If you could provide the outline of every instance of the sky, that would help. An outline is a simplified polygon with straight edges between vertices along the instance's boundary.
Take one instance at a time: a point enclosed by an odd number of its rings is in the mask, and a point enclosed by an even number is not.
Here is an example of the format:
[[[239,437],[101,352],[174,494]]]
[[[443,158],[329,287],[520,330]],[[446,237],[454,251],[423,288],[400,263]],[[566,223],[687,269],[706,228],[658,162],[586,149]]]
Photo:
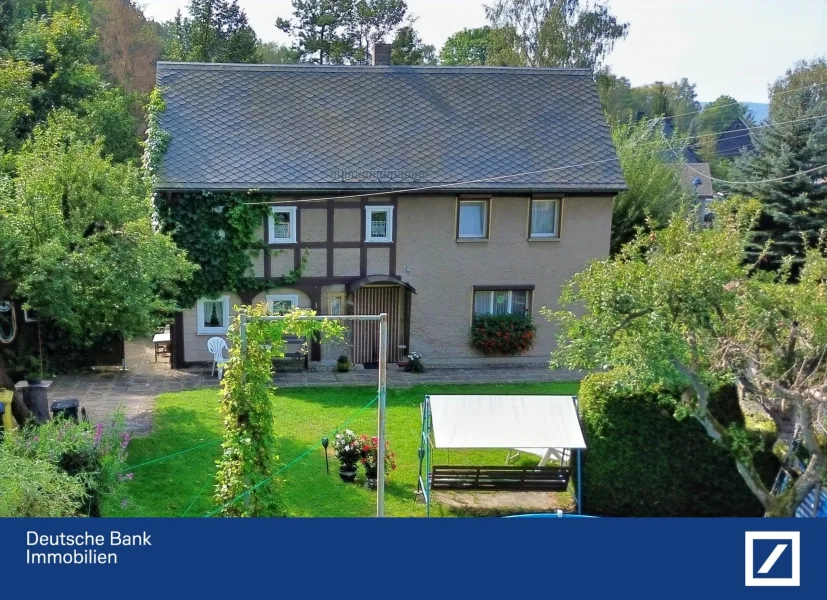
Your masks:
[[[710,101],[723,94],[728,94],[743,102],[767,102],[767,87],[797,61],[827,55],[827,0],[609,0],[610,9],[621,21],[629,23],[629,36],[616,45],[607,62],[615,73],[629,78],[634,86],[658,81],[672,81],[685,77],[695,83],[699,101]],[[463,28],[485,26],[484,0],[408,0],[409,14],[417,16],[416,27],[425,42],[439,48],[451,34]],[[266,41],[290,42],[289,38],[275,28],[276,17],[289,17],[292,12],[291,0],[238,0],[257,34]],[[159,20],[167,20],[173,17],[177,9],[185,7],[187,0],[142,0],[147,16]]]

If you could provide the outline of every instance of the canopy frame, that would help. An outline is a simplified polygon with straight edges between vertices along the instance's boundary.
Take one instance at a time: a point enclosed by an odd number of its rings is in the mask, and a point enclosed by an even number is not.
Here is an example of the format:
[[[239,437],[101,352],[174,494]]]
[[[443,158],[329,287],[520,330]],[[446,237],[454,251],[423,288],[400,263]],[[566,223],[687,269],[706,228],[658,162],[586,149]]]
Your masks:
[[[486,489],[491,491],[516,490],[525,489],[525,481],[540,481],[555,486],[546,488],[553,492],[564,480],[563,489],[567,486],[572,470],[572,451],[576,449],[576,495],[577,513],[582,515],[582,451],[585,447],[579,415],[578,400],[576,396],[570,396],[582,444],[575,442],[568,446],[558,447],[569,460],[561,460],[560,466],[549,467],[541,466],[535,468],[493,467],[454,467],[433,464],[433,450],[438,448],[434,431],[434,417],[431,395],[426,395],[420,406],[421,422],[419,457],[418,490],[422,495],[426,505],[426,516],[430,517],[430,510],[436,475],[437,479],[436,489]],[[445,471],[453,473],[450,479],[445,480]],[[525,395],[506,396],[506,398],[525,398]],[[468,447],[500,447],[472,445]],[[481,477],[486,485],[479,485]],[[450,445],[447,448],[455,448],[460,446]],[[481,396],[465,396],[473,399]],[[551,396],[531,396],[549,398]],[[516,471],[521,471],[519,479]]]

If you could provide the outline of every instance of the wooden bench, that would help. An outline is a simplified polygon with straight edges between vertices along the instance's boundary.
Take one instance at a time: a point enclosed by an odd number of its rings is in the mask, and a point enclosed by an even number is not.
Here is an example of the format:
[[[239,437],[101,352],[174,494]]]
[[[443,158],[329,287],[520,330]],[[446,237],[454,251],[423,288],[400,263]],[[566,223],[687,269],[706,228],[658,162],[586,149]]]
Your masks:
[[[431,490],[471,490],[494,491],[563,491],[567,488],[571,472],[568,467],[539,467],[507,466],[502,467],[450,466],[433,466],[431,477]]]

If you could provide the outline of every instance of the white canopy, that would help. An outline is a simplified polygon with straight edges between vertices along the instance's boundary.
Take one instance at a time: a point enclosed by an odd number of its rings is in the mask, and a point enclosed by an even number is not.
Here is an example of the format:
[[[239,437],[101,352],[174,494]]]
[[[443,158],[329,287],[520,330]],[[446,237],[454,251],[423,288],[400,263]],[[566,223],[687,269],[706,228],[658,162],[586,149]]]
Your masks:
[[[435,448],[586,448],[573,396],[456,395],[434,395],[429,397],[433,425]]]

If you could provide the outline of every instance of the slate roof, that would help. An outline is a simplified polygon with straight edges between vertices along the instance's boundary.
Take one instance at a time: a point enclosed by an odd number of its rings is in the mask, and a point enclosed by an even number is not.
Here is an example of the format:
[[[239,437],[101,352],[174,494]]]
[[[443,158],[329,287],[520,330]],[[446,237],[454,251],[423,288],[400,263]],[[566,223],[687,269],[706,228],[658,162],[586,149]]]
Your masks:
[[[732,122],[725,132],[720,135],[717,139],[716,146],[716,153],[721,157],[732,157],[739,156],[742,151],[752,151],[754,147],[751,136],[751,131],[745,122],[739,117]]]
[[[694,193],[694,187],[691,182],[698,176],[701,180],[701,184],[698,188],[697,193],[699,198],[708,197],[712,197],[714,194],[711,177],[710,167],[708,163],[692,163],[686,162],[681,167],[680,179],[683,185]]]
[[[167,105],[160,124],[172,137],[159,172],[159,189],[306,191],[388,190],[432,186],[453,191],[489,191],[493,190],[615,192],[626,188],[590,71],[581,69],[480,68],[280,65],[237,65],[158,62],[157,78]],[[542,170],[546,172],[483,182],[477,180]]]

